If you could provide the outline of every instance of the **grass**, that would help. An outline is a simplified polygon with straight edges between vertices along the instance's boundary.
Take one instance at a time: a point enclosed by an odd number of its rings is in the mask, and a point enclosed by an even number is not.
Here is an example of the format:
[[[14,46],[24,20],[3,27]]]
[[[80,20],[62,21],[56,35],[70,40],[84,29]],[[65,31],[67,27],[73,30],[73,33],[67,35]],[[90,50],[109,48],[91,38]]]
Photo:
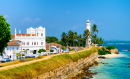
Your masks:
[[[88,50],[72,54],[64,54],[52,57],[52,58],[47,60],[41,61],[27,65],[22,66],[6,70],[0,71],[0,79],[31,79],[38,76],[39,75],[49,71],[51,71],[61,66],[63,66],[71,62],[74,62],[82,58],[88,57],[91,53],[99,51],[97,49],[99,48],[93,48],[90,50]]]
[[[11,65],[21,63],[24,63],[19,60],[21,59],[16,59],[18,60],[8,62],[2,63],[0,63],[1,68],[2,67]],[[26,58],[21,60],[25,61],[30,61],[35,60],[35,58]],[[37,59],[40,59],[44,57],[45,56],[39,56]]]

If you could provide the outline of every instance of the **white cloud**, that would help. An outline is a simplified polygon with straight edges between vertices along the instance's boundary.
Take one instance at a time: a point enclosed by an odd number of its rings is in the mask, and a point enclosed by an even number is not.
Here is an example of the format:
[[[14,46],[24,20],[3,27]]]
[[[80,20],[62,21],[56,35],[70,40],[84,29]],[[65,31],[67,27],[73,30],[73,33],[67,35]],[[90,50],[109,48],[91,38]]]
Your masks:
[[[4,15],[4,18],[8,18],[9,16],[8,15]]]
[[[36,22],[41,21],[41,19],[39,18],[37,18],[33,21]]]
[[[78,27],[77,26],[73,26],[72,29],[77,29]]]
[[[28,17],[27,17],[22,20],[20,21],[23,22],[31,22],[32,23],[41,21],[41,19],[39,18],[32,19]]]

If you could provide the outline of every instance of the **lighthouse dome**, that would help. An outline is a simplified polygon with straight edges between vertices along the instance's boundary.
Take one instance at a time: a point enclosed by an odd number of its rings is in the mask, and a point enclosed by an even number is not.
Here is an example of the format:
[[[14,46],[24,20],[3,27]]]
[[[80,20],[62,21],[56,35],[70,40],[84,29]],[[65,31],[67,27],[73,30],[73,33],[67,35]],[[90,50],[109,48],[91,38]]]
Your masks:
[[[87,23],[89,23],[89,20],[87,20]]]

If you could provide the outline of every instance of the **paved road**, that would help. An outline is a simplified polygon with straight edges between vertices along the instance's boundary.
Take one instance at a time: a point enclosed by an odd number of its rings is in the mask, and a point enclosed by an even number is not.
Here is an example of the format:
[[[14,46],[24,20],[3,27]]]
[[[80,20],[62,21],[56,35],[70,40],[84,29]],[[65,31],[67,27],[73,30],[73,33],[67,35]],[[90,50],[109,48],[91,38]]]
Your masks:
[[[0,67],[0,70],[5,70],[17,67],[30,64],[33,63],[40,61],[46,60],[51,58],[55,56],[62,55],[60,54],[56,54],[52,55],[49,55],[44,57],[44,58],[30,61],[16,64],[11,65],[3,67]],[[91,49],[91,48],[87,49],[86,49],[78,51],[79,52]],[[69,53],[72,54],[76,52],[74,52]]]

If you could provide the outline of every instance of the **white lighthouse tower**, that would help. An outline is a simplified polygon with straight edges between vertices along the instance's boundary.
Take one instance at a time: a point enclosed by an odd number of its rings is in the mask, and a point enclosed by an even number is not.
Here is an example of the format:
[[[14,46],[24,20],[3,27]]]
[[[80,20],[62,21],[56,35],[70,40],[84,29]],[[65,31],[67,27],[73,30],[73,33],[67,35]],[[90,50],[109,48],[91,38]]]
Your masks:
[[[91,39],[92,38],[88,37],[86,39],[86,45],[89,46],[91,45]],[[86,30],[87,28],[90,32],[91,31],[90,26],[91,25],[88,19],[87,21],[86,26]]]

